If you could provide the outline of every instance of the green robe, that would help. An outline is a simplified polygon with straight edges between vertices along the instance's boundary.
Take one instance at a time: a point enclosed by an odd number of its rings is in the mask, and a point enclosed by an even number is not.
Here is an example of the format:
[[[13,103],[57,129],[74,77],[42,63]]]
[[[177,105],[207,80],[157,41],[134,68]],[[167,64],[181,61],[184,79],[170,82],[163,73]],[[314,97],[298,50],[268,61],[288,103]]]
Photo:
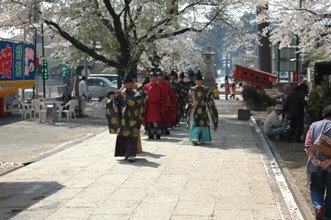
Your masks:
[[[122,96],[108,100],[106,107],[106,114],[108,122],[109,132],[113,134],[117,134],[121,136],[128,137],[137,137],[140,133],[140,129],[142,124],[144,112],[144,103],[143,98],[139,92],[135,90],[125,91],[127,96],[124,102]]]
[[[191,87],[188,98],[189,100],[189,108],[187,121],[189,124],[190,120],[190,116],[192,115],[194,119],[194,126],[197,127],[202,127],[206,126],[211,127],[215,130],[217,129],[218,123],[218,112],[215,105],[212,95],[208,87],[203,85],[202,87]],[[197,104],[196,108],[193,107],[193,102],[194,100]]]

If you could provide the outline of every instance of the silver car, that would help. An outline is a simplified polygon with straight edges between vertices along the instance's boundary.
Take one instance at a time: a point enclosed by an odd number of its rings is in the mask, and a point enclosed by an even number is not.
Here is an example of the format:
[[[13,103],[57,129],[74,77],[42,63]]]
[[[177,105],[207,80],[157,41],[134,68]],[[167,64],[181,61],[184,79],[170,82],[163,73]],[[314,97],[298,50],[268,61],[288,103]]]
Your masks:
[[[107,78],[108,80],[116,85],[118,84],[114,82],[117,81],[117,74],[104,74],[100,73],[98,74],[92,74],[88,77],[100,77]]]
[[[115,85],[107,79],[102,77],[95,77],[89,76],[86,81],[88,88],[89,93],[92,100],[100,100],[100,98],[113,96],[116,89],[116,85]]]

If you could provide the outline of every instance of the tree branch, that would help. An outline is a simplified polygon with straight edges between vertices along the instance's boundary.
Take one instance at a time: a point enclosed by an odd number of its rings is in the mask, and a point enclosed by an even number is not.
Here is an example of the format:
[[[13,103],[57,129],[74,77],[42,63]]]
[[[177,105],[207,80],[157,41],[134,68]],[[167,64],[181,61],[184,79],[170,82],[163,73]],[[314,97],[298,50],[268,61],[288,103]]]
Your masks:
[[[130,3],[133,1],[129,0],[125,0],[125,9],[127,12],[127,13],[129,20],[129,25],[126,26],[126,29],[127,33],[131,33],[129,32],[133,31],[134,38],[137,39],[137,35],[135,21],[133,17],[132,16],[130,8]],[[135,19],[138,19],[137,15],[136,14]],[[139,13],[139,11],[137,8],[137,12]]]
[[[150,41],[154,41],[155,40],[167,38],[172,36],[176,36],[184,33],[190,31],[197,32],[201,33],[203,30],[203,29],[187,28],[183,28],[183,29],[175,31],[171,33],[169,33],[158,35],[153,35],[147,39]]]
[[[113,25],[115,29],[115,34],[120,46],[121,57],[119,59],[120,63],[124,65],[126,65],[128,61],[129,59],[130,61],[130,43],[126,37],[123,30],[122,25],[120,18],[116,13],[112,5],[109,0],[103,0],[105,6],[113,19]]]
[[[47,25],[55,28],[60,36],[67,40],[68,41],[78,49],[83,52],[87,54],[97,60],[101,61],[110,65],[110,66],[117,67],[118,65],[118,63],[116,61],[107,59],[106,57],[95,52],[95,50],[91,49],[86,46],[81,42],[72,36],[67,32],[62,29],[58,24],[46,19],[44,19],[44,21]]]
[[[100,6],[98,0],[93,0],[93,2],[95,6],[95,8],[94,13],[99,17],[103,24],[107,27],[109,31],[114,32],[115,30],[113,26],[112,25],[110,20],[105,18],[102,14],[100,10]]]

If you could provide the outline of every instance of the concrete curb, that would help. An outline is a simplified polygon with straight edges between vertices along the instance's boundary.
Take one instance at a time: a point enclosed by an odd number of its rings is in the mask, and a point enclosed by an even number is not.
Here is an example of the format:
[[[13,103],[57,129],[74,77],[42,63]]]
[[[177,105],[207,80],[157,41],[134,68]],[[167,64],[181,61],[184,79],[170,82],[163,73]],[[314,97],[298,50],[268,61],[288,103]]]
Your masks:
[[[303,217],[308,220],[312,219],[316,219],[311,209],[306,202],[304,198],[292,179],[292,176],[278,152],[275,146],[269,138],[265,136],[263,132],[262,132],[265,139],[280,168],[283,175],[296,203]],[[255,121],[256,120],[254,116],[253,116]],[[260,125],[256,122],[258,126]]]
[[[25,166],[43,159],[48,157],[58,152],[62,151],[86,140],[99,134],[100,133],[95,133],[93,134],[89,133],[84,136],[82,136],[73,140],[71,140],[61,144],[55,148],[46,152],[42,153],[42,154],[22,163]]]
[[[84,136],[78,138],[61,144],[57,147],[33,158],[27,161],[23,162],[22,162],[20,166],[16,166],[8,169],[0,173],[0,176],[5,175],[18,169],[22,168],[31,164],[37,162],[46,158],[52,155],[69,148],[90,138],[95,136],[99,134],[100,133],[94,133],[92,134],[87,134]]]

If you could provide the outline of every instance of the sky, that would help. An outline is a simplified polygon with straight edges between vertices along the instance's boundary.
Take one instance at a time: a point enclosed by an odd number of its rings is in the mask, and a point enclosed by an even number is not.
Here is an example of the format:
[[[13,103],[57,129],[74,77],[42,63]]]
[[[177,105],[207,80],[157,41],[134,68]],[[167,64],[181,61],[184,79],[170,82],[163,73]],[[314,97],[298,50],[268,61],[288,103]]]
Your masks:
[[[9,39],[14,36],[20,33],[20,30],[14,31],[14,33],[10,33],[9,31],[4,31],[0,30],[0,38]]]

